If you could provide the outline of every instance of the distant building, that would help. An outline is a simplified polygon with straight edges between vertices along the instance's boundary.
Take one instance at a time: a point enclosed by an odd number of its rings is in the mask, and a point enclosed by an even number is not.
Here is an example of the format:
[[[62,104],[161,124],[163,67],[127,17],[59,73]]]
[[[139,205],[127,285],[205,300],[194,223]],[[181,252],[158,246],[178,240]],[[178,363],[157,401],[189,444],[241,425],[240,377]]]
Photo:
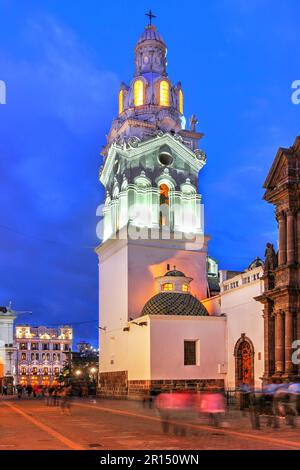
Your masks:
[[[72,345],[72,328],[68,326],[63,326],[59,328],[48,328],[44,326],[34,327],[26,325],[16,326],[15,342],[17,349],[17,381],[23,384],[38,384],[46,386],[56,381],[64,366],[66,361],[72,360],[70,357]]]
[[[9,388],[13,384],[14,380],[15,372],[14,358],[13,335],[13,323],[16,317],[15,312],[7,307],[0,307],[0,391],[2,390],[2,386],[6,384]]]
[[[87,342],[83,341],[82,341],[78,343],[77,342],[76,347],[78,352],[82,354],[84,354],[88,353],[93,352],[94,349],[93,348],[91,344]]]

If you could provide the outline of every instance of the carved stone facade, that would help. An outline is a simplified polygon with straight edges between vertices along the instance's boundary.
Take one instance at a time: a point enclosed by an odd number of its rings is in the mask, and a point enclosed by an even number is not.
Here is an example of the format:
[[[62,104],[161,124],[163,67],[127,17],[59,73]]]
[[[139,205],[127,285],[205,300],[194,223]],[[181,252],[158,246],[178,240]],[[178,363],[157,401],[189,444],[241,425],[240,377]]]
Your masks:
[[[293,146],[289,148],[280,148],[264,185],[265,191],[264,199],[275,206],[275,212],[278,225],[279,241],[277,260],[274,262],[270,244],[267,245],[264,279],[265,287],[264,294],[255,298],[264,304],[264,336],[265,360],[264,377],[265,381],[272,380],[289,380],[300,376],[300,364],[296,364],[292,358],[295,351],[293,344],[295,340],[300,339],[300,136],[298,136]]]

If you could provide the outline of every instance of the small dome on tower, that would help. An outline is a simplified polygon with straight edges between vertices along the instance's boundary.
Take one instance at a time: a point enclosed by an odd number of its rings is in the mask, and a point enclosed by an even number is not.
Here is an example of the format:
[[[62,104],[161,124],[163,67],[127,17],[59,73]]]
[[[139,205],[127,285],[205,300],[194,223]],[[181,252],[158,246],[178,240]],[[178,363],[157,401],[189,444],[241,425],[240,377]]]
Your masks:
[[[173,270],[169,271],[165,274],[165,276],[178,277],[186,277],[184,273],[181,271],[179,271],[174,268]]]
[[[159,41],[164,44],[165,44],[163,39],[161,35],[158,31],[154,25],[147,25],[144,30],[137,43],[137,46],[145,41],[150,41],[154,40]]]

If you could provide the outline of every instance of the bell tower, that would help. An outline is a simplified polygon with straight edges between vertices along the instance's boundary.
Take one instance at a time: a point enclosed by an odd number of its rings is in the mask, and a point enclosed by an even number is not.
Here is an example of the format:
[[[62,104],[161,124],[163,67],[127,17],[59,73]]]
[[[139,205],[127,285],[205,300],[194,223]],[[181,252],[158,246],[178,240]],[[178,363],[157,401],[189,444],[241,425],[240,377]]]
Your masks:
[[[202,197],[198,190],[198,176],[206,161],[206,154],[197,146],[203,135],[196,130],[197,119],[192,115],[189,131],[185,127],[183,90],[180,82],[173,84],[168,76],[166,58],[167,50],[164,40],[151,22],[146,26],[135,47],[135,74],[129,85],[122,83],[119,92],[118,116],[113,120],[103,152],[104,161],[99,175],[106,192],[103,214],[103,231],[102,242],[96,249],[99,259],[99,300],[101,372],[124,371],[128,360],[126,341],[123,331],[127,327],[128,321],[136,319],[141,313],[145,304],[155,292],[155,278],[164,275],[168,264],[177,266],[181,270],[188,272],[193,279],[191,293],[200,300],[207,296],[207,238],[204,234],[204,224],[202,206]]]

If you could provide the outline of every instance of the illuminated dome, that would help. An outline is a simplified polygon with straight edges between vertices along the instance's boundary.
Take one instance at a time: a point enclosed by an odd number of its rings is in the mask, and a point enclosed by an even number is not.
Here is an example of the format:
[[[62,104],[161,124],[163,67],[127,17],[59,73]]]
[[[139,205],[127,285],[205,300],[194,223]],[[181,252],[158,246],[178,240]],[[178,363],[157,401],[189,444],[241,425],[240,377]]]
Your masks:
[[[160,292],[151,298],[145,305],[142,311],[141,316],[150,315],[173,315],[196,316],[207,316],[209,315],[206,309],[198,299],[190,294],[179,293],[173,292]]]

